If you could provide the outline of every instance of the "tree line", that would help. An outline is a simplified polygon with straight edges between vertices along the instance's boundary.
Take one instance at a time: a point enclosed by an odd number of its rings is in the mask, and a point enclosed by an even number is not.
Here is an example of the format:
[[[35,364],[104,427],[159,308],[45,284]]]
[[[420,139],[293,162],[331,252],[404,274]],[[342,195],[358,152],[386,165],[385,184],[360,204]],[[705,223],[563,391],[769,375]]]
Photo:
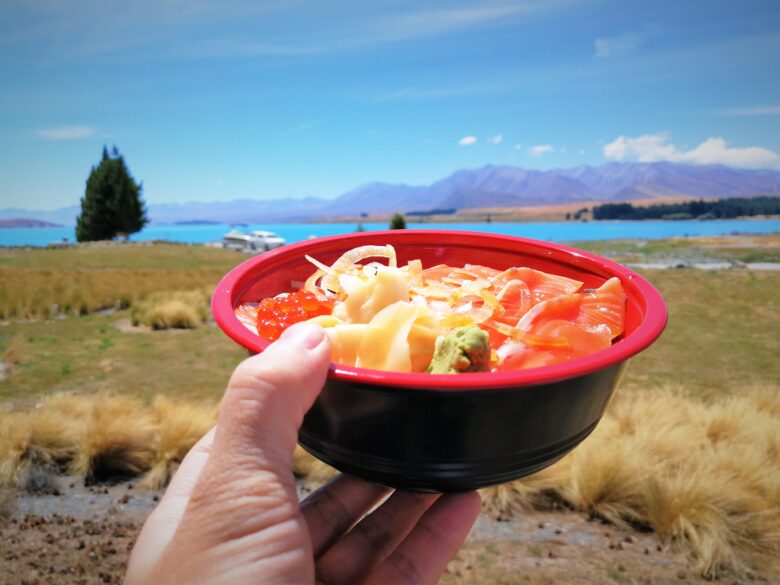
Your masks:
[[[654,219],[669,220],[692,219],[727,219],[745,216],[776,215],[780,214],[780,196],[760,196],[749,198],[730,198],[711,201],[697,200],[679,203],[659,204],[648,206],[634,206],[630,203],[609,203],[593,207],[593,219],[598,220],[639,220]]]

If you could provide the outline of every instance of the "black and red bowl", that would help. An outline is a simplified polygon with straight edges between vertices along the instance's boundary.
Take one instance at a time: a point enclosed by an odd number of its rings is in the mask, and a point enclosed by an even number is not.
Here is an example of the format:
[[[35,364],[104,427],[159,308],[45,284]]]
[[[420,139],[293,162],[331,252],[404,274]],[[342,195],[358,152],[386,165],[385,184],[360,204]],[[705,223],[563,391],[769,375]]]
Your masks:
[[[226,275],[215,290],[211,305],[216,322],[228,336],[251,352],[262,352],[269,344],[236,320],[233,309],[245,301],[254,301],[291,290],[314,271],[304,254],[330,265],[345,251],[360,245],[394,245],[400,265],[418,257],[426,268],[443,262],[458,267],[470,262],[501,269],[520,265],[584,281],[584,287],[596,287],[611,277],[619,277],[627,296],[625,332],[611,347],[587,356],[551,366],[509,372],[438,375],[381,371],[332,364],[324,389],[304,419],[298,440],[308,452],[343,472],[396,488],[419,491],[462,491],[501,483],[535,473],[560,459],[593,431],[603,414],[628,359],[653,343],[667,324],[666,304],[655,288],[632,270],[596,255],[557,244],[494,234],[436,230],[396,230],[360,233],[315,239],[279,248],[247,260]]]

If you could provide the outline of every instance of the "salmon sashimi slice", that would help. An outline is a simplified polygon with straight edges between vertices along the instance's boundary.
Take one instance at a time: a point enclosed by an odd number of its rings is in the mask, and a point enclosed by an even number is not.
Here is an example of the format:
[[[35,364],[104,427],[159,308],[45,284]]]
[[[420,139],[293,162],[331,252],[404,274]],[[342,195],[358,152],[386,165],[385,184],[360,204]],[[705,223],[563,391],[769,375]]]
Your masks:
[[[584,284],[580,281],[565,277],[551,274],[525,267],[513,267],[495,275],[492,279],[495,289],[500,290],[508,283],[514,280],[523,281],[529,288],[531,292],[531,297],[534,305],[538,303],[561,295],[573,293],[579,289]]]
[[[496,298],[504,309],[504,311],[499,320],[511,325],[516,325],[519,319],[533,307],[533,296],[530,288],[523,280],[511,280],[497,293]]]
[[[624,329],[626,295],[619,280],[613,277],[593,292],[568,294],[563,295],[543,301],[536,305],[518,321],[517,328],[526,332],[536,334],[550,321],[561,320],[576,324],[588,328],[594,328],[605,325],[609,330],[611,340],[620,335]]]
[[[543,347],[531,345],[521,337],[519,341],[507,339],[496,352],[499,360],[495,371],[507,371],[551,365],[593,353],[599,350],[608,348],[611,344],[611,330],[605,325],[600,325],[593,327],[589,327],[563,320],[551,320],[541,326],[533,337],[535,342],[546,340],[552,341],[557,340],[567,342],[557,347]]]

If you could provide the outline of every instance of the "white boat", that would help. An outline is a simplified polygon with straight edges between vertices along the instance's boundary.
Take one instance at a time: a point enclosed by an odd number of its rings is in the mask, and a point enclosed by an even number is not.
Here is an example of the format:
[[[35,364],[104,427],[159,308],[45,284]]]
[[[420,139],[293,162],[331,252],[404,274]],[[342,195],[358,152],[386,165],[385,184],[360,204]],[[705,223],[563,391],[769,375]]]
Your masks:
[[[223,236],[223,247],[246,252],[261,252],[270,250],[281,246],[285,244],[285,240],[273,232],[261,230],[252,231],[248,233],[236,230],[232,230]]]

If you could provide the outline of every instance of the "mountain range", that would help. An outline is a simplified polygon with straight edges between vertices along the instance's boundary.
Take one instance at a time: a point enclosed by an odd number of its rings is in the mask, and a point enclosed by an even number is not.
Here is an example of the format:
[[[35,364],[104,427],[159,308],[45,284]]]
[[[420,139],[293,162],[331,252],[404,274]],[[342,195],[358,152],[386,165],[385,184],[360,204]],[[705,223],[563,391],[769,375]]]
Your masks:
[[[225,223],[267,223],[438,209],[464,209],[547,205],[587,201],[621,201],[664,197],[701,198],[717,198],[780,194],[780,172],[769,170],[746,170],[717,165],[696,166],[665,162],[649,163],[613,163],[596,166],[588,166],[542,171],[509,166],[488,165],[480,168],[460,170],[430,185],[420,186],[374,182],[362,185],[334,199],[312,197],[301,199],[243,199],[228,201],[149,205],[149,218],[154,223],[194,222],[206,220]],[[32,211],[19,208],[0,209],[0,219],[26,218],[72,225],[80,210],[79,204],[50,211]]]

